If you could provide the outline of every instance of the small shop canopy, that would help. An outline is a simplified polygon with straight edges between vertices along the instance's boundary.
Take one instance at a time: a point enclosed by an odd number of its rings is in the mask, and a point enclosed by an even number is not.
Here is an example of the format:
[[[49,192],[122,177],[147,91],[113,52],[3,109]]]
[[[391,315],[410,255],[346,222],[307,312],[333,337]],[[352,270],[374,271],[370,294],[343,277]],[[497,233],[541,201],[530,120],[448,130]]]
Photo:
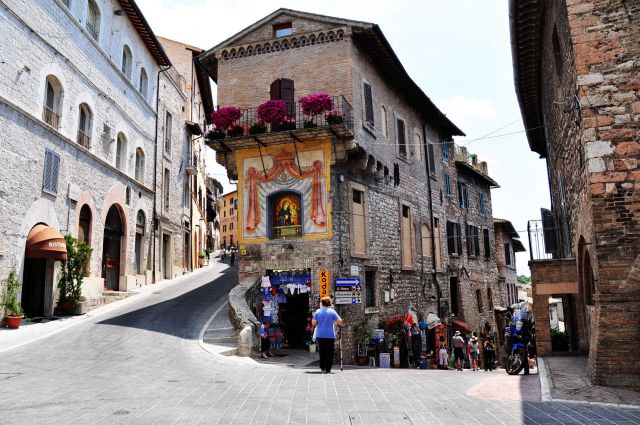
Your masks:
[[[455,319],[454,319],[451,321],[454,328],[466,332],[470,331],[470,326],[465,322],[461,320]]]
[[[64,238],[61,234],[58,229],[49,226],[44,224],[37,224],[30,232],[27,238],[25,258],[31,258],[44,259],[63,260],[67,259],[66,243]]]

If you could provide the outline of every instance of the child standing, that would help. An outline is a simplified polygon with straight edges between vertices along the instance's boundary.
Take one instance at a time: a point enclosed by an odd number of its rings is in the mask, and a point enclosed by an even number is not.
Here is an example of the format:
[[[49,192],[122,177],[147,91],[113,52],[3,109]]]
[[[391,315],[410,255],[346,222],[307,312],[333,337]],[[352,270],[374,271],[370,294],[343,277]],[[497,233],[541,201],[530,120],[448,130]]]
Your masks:
[[[264,321],[260,328],[261,348],[260,358],[267,358],[271,357],[270,348],[270,344],[268,335],[269,323],[268,321]]]
[[[449,360],[448,355],[446,344],[442,344],[440,349],[439,352],[439,366],[444,369],[448,369]]]

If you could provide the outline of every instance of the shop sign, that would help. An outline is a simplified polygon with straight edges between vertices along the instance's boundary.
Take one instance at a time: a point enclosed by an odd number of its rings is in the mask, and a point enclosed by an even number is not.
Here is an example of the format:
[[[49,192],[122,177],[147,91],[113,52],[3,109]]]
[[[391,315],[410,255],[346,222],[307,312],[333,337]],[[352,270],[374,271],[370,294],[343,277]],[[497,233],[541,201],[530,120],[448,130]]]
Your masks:
[[[330,274],[329,270],[320,269],[319,272],[319,294],[320,298],[329,296],[330,290]]]
[[[357,265],[351,265],[350,270],[350,275],[353,277],[358,277],[359,275],[359,266]]]

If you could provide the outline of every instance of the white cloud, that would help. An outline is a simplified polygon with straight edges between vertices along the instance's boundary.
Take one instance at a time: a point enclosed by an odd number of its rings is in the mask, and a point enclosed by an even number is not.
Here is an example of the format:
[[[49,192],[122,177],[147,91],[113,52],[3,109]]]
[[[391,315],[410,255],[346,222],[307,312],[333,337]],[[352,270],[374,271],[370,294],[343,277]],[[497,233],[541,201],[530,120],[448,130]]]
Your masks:
[[[451,98],[436,102],[437,106],[450,118],[455,122],[463,122],[469,119],[494,119],[497,115],[496,109],[491,101],[484,99],[477,99],[460,96],[456,96]]]

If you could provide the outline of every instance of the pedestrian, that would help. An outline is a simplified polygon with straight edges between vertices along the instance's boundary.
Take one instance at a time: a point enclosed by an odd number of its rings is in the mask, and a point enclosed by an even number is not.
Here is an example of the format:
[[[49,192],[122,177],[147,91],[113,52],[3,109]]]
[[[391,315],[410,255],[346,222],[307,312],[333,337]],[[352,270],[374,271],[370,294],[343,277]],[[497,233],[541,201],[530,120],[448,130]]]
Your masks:
[[[495,356],[495,347],[491,337],[487,336],[484,343],[484,353],[485,371],[493,371],[494,362]]]
[[[457,371],[463,371],[464,361],[464,348],[465,342],[459,331],[456,331],[454,336],[452,340],[452,344],[454,348],[454,365]]]
[[[438,364],[440,368],[444,369],[448,369],[449,360],[448,355],[446,344],[443,343],[439,351],[439,360]]]
[[[411,346],[413,358],[413,364],[415,368],[419,368],[420,356],[422,349],[422,340],[420,330],[415,322],[411,327]]]
[[[226,248],[222,248],[221,259],[224,264],[226,261]]]
[[[478,371],[479,346],[479,342],[477,332],[473,332],[471,337],[468,343],[469,356],[471,360],[471,366],[473,371]]]
[[[260,358],[268,358],[272,356],[272,354],[270,351],[270,344],[268,334],[269,322],[265,320],[262,324],[260,328],[261,348]]]
[[[233,266],[235,261],[235,255],[236,257],[235,250],[236,249],[232,249],[230,255],[230,265]]]
[[[335,336],[334,323],[339,326],[343,326],[343,321],[331,306],[331,300],[328,296],[321,299],[321,307],[315,311],[312,321],[312,325],[316,330],[316,337],[319,345],[320,367],[322,373],[330,373],[333,363],[335,343],[336,334]]]

